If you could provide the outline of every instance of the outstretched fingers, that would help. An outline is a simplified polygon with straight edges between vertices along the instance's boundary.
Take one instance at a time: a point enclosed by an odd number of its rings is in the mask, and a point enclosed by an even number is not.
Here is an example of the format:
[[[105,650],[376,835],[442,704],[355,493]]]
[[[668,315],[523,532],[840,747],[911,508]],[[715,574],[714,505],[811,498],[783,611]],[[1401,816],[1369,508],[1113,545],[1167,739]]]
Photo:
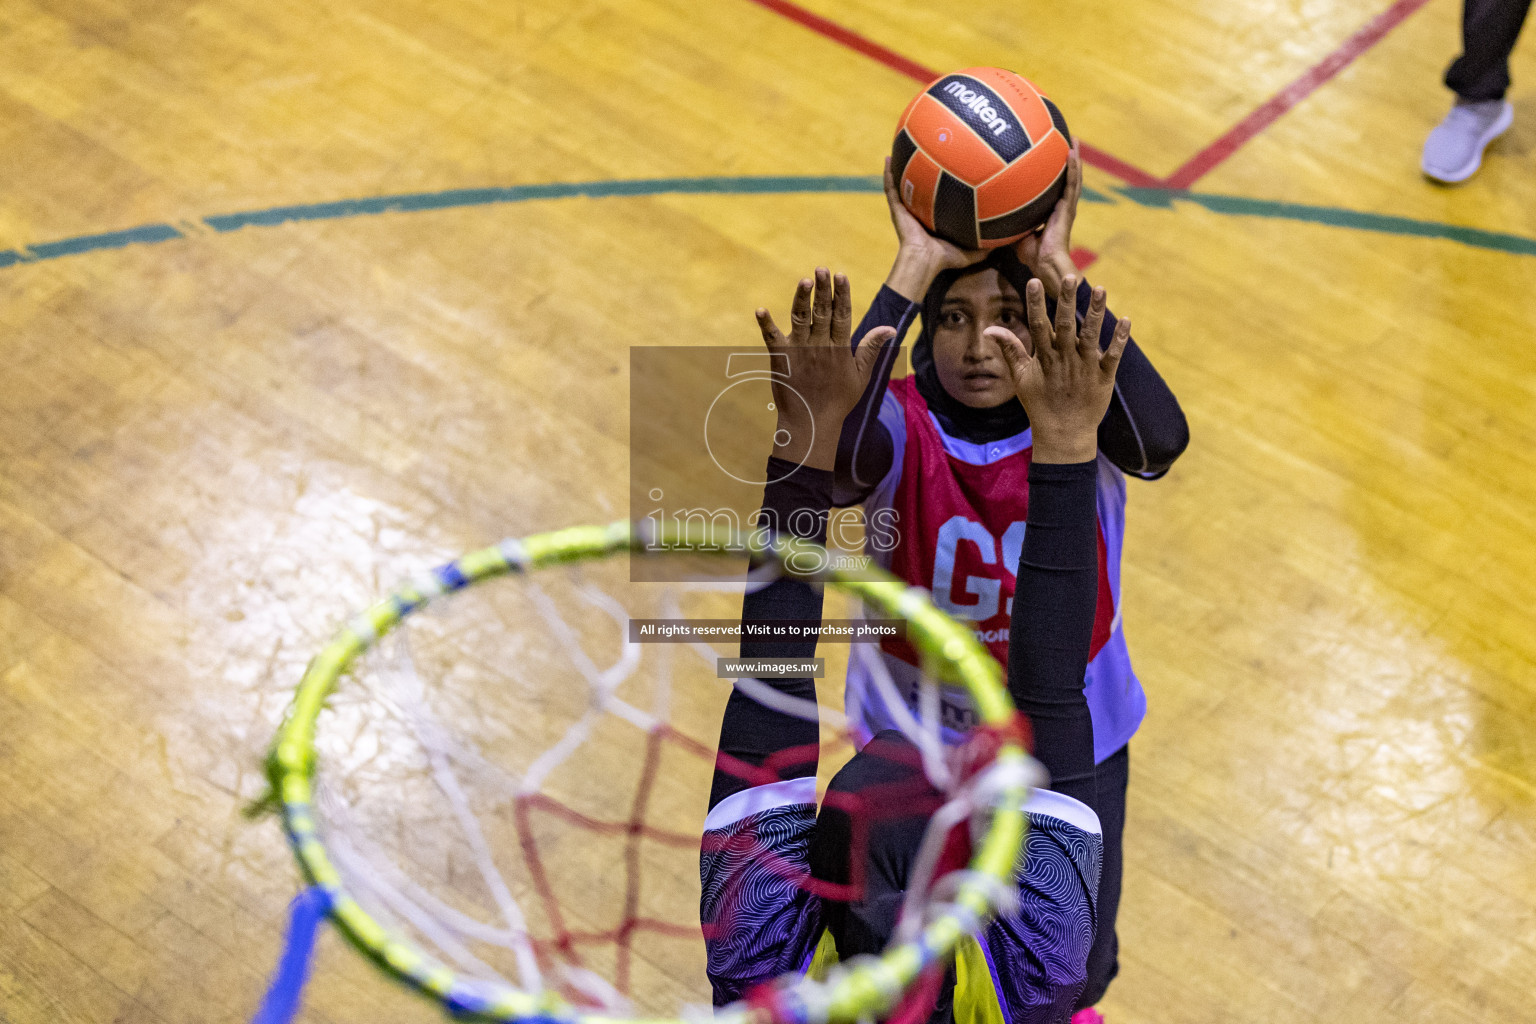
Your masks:
[[[850,342],[852,319],[851,290],[846,276],[841,274],[834,276],[823,266],[815,270],[813,278],[805,278],[798,282],[791,306],[791,329],[787,337],[778,329],[767,309],[758,308],[756,317],[765,342],[770,349],[811,345],[848,348]]]
[[[1075,347],[1077,335],[1076,326],[1076,309],[1075,302],[1077,279],[1074,275],[1067,275],[1062,282],[1056,309],[1054,339],[1054,351],[1064,356]]]
[[[1097,354],[1099,350],[1099,340],[1107,307],[1107,294],[1103,287],[1095,287],[1092,292],[1088,310],[1078,337],[1078,348],[1086,354]]]
[[[771,352],[783,347],[786,343],[786,339],[775,323],[768,309],[760,307],[755,312],[755,317],[761,332],[765,344]]]
[[[831,327],[831,341],[834,346],[844,348],[848,346],[851,338],[852,320],[851,291],[847,277],[843,274],[838,274],[833,277],[834,288]]]
[[[811,343],[817,345],[829,345],[834,303],[833,296],[833,285],[830,273],[825,267],[817,267],[815,273],[815,287],[812,308]]]
[[[1052,328],[1045,301],[1043,284],[1037,277],[1029,281],[1026,287],[1026,319],[1032,343],[1031,352],[1038,353],[1049,350],[1052,342]]]
[[[1109,346],[1101,355],[1099,364],[1101,372],[1111,380],[1115,377],[1125,349],[1130,337],[1131,327],[1129,318],[1122,317],[1118,321]]]
[[[791,318],[792,326],[788,341],[795,345],[804,345],[808,340],[812,327],[812,282],[809,278],[799,281],[792,303]]]
[[[1032,348],[1009,329],[998,326],[986,328],[982,335],[991,339],[997,345],[1014,380],[1018,381],[1032,360]]]
[[[854,366],[860,378],[867,378],[876,365],[881,349],[896,336],[896,329],[887,325],[871,329],[860,341],[854,353]]]

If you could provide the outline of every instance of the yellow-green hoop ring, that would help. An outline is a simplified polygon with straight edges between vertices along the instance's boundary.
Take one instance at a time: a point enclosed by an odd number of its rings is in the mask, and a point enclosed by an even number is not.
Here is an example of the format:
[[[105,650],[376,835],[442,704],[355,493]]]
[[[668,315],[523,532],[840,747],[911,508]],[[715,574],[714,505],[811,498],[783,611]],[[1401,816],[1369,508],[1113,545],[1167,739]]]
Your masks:
[[[750,554],[778,563],[788,573],[830,584],[907,623],[909,638],[939,680],[966,687],[981,722],[1006,731],[1015,713],[997,664],[968,629],[936,608],[927,594],[880,570],[827,568],[826,551],[808,542],[754,534],[735,543],[704,542],[682,530],[651,530],[652,523],[618,523],[553,531],[475,551],[438,568],[423,581],[403,587],[350,620],[309,664],[268,755],[267,770],[290,845],[306,878],[330,897],[330,916],[350,941],[393,977],[442,1003],[461,1019],[549,1024],[620,1024],[623,1019],[582,1012],[550,991],[533,995],[506,985],[466,979],[374,920],[347,891],[320,838],[312,806],[312,777],[317,757],[314,742],[319,714],[341,675],[362,652],[409,615],[444,594],[509,573],[525,573],[565,563],[594,560],[622,552],[648,556],[672,552]],[[886,1015],[925,968],[950,956],[975,924],[992,917],[991,888],[981,878],[967,877],[951,902],[972,918],[963,922],[955,910],[942,910],[913,941],[892,945],[879,958],[851,963],[824,983],[802,978],[787,981],[782,993],[787,1019],[808,1024],[845,1024]],[[1001,885],[1011,885],[1027,832],[1024,783],[1005,786],[969,866],[969,871]],[[766,1019],[765,1012],[739,1003],[716,1012],[715,1020],[741,1024]],[[1004,738],[995,757],[998,764],[1022,768],[1028,755],[1016,741]],[[653,1024],[684,1024],[680,1018],[658,1018]],[[821,567],[806,572],[806,561]]]

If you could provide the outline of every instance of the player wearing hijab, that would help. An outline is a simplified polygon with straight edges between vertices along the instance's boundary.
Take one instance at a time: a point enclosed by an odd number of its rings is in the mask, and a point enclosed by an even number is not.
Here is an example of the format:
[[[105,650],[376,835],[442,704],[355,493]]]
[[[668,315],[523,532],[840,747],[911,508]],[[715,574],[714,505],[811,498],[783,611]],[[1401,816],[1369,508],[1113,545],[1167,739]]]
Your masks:
[[[1069,254],[1071,230],[1081,192],[1081,168],[1075,145],[1070,158],[1067,190],[1043,229],[1009,249],[967,253],[929,234],[899,202],[887,167],[885,191],[900,245],[893,268],[856,334],[880,327],[895,328],[898,342],[920,312],[923,324],[908,377],[887,383],[898,346],[887,345],[860,402],[844,425],[835,481],[836,503],[864,505],[868,553],[906,582],[932,590],[937,605],[971,624],[999,662],[1008,665],[1013,571],[1025,530],[1033,440],[1031,418],[1009,388],[1003,354],[986,332],[992,325],[1019,331],[1028,283],[1040,279],[1051,316],[1062,291],[1074,296],[1081,324],[1100,294],[1079,280]],[[1118,969],[1115,925],[1121,886],[1121,846],[1131,738],[1145,715],[1146,698],[1132,667],[1119,616],[1120,572],[1126,494],[1124,473],[1150,480],[1162,476],[1188,444],[1188,428],[1178,402],[1135,341],[1130,340],[1119,369],[1113,397],[1097,432],[1096,495],[1100,559],[1096,610],[1086,693],[1092,716],[1105,852],[1099,899],[1100,925],[1081,1006],[1090,1007],[1101,998]],[[894,714],[873,696],[864,663],[851,661],[848,704],[857,704],[861,736],[870,736],[891,725]],[[908,701],[916,695],[916,654],[902,642],[882,645],[881,662]],[[942,703],[950,740],[957,740],[973,722],[965,694],[953,691]],[[1120,321],[1105,309],[1100,342],[1107,346]]]
[[[1124,323],[1103,353],[1097,345],[1104,307],[1099,295],[1079,331],[1068,306],[1052,327],[1040,283],[1026,287],[1030,344],[997,327],[988,334],[1004,351],[1011,386],[1030,413],[1035,436],[1028,527],[1020,547],[1008,681],[1013,700],[1032,722],[1036,755],[1050,774],[1051,786],[1030,797],[1027,857],[1018,870],[1019,909],[997,919],[963,950],[937,997],[930,1021],[1059,1024],[1071,1014],[1084,984],[1094,926],[1101,841],[1094,803],[1093,729],[1083,687],[1097,596],[1096,429],[1110,400],[1129,331]],[[818,814],[815,795],[819,728],[813,719],[774,709],[736,689],[727,703],[701,853],[702,911],[715,1002],[722,1005],[787,972],[807,969],[814,955],[846,957],[880,951],[891,936],[928,815],[944,798],[926,779],[912,743],[896,730],[877,733],[838,773]],[[785,357],[801,402],[776,400],[780,427],[763,500],[768,522],[788,523],[794,535],[821,540],[832,499],[837,425],[853,407],[895,331],[883,327],[868,333],[849,357],[848,285],[817,270],[814,306],[808,280],[796,292],[792,335],[784,339],[764,309],[757,313],[769,351]],[[745,596],[743,622],[820,619],[821,588],[787,577]],[[741,658],[811,656],[813,640],[772,642],[742,640]],[[763,679],[765,685],[815,707],[812,679]],[[846,891],[860,877],[862,891]]]

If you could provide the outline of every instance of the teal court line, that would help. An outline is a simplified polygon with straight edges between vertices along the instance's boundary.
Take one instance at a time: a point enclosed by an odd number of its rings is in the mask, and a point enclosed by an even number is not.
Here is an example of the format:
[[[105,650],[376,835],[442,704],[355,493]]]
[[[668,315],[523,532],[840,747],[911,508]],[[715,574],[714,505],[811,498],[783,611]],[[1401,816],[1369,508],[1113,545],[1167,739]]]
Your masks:
[[[680,195],[761,195],[835,193],[880,193],[882,180],[874,176],[723,176],[618,180],[450,190],[287,206],[206,217],[188,227],[226,233],[250,227],[270,227],[292,222],[321,221],[391,213],[418,212],[556,199]],[[1536,238],[1451,224],[1336,208],[1179,190],[1123,186],[1108,194],[1085,188],[1082,196],[1086,202],[1113,204],[1123,198],[1144,207],[1173,209],[1176,203],[1189,202],[1221,215],[1260,217],[1402,236],[1448,240],[1472,247],[1526,256],[1536,256]],[[188,237],[188,231],[163,222],[107,233],[78,236],[0,252],[0,269],[132,245],[150,245]]]

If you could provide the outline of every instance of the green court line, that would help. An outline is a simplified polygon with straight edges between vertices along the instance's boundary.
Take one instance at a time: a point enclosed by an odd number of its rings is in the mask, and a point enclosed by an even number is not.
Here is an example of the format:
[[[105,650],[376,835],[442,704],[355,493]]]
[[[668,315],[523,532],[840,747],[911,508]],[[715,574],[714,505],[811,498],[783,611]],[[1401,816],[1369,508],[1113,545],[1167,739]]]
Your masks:
[[[393,212],[412,212],[575,197],[598,198],[679,194],[775,194],[831,192],[881,192],[881,179],[871,176],[831,177],[717,177],[616,180],[578,183],[557,183],[493,188],[461,189],[286,207],[205,218],[208,225],[223,233],[251,226],[272,226],[291,221],[325,220]]]
[[[450,190],[286,206],[207,217],[196,223],[219,233],[298,222],[331,220],[391,213],[405,213],[557,199],[682,195],[765,195],[823,193],[880,193],[882,180],[874,176],[719,176],[707,177],[633,179]],[[1520,255],[1536,255],[1536,239],[1470,227],[1337,208],[1165,189],[1122,187],[1109,195],[1084,187],[1084,202],[1114,204],[1117,194],[1141,206],[1173,209],[1176,202],[1191,202],[1222,215],[1263,217],[1403,236],[1443,239],[1474,247]],[[0,252],[0,269],[130,245],[150,245],[187,237],[186,232],[166,222],[111,232],[79,236]]]
[[[32,257],[39,260],[51,259],[101,249],[119,248],[132,244],[153,244],[184,236],[181,232],[167,224],[157,224],[121,231],[73,238],[28,247]]]
[[[1216,213],[1237,216],[1254,216],[1404,236],[1446,239],[1470,246],[1521,255],[1536,255],[1536,239],[1505,233],[1451,224],[1321,206],[1174,190],[1123,187],[1117,190],[1127,198],[1142,206],[1170,208],[1178,201],[1192,202]]]

